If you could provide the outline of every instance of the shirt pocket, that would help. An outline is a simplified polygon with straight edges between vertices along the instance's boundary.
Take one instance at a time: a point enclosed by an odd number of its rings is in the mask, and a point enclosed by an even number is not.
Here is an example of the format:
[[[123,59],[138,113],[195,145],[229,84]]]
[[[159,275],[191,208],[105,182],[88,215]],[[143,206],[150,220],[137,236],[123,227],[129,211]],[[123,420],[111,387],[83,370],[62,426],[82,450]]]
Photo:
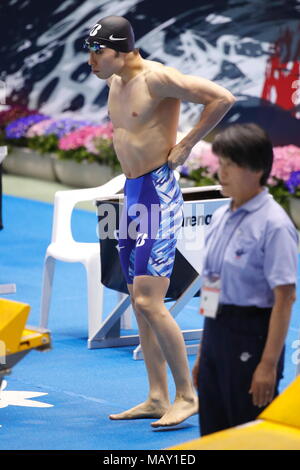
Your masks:
[[[228,264],[228,262],[235,267],[244,269],[246,265],[248,265],[257,258],[256,252],[258,248],[258,241],[253,238],[240,236],[232,241],[229,246],[225,256],[225,260]]]

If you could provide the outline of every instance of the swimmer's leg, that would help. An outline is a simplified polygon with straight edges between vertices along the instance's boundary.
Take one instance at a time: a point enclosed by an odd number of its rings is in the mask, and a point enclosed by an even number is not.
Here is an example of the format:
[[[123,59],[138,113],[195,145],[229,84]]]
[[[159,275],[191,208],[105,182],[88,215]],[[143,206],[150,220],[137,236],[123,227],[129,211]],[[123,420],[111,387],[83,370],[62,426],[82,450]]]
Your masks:
[[[141,314],[136,311],[133,296],[133,285],[128,283],[128,289],[131,295],[132,305],[135,312],[138,324],[140,336],[140,340],[148,375],[149,385],[149,395],[146,401],[122,413],[110,415],[110,419],[119,420],[149,418],[161,418],[170,406],[168,391],[166,361],[160,347],[154,334],[146,319]]]
[[[198,399],[192,384],[187,357],[185,345],[182,333],[177,323],[165,306],[164,301],[170,281],[167,277],[142,275],[134,277],[133,292],[136,309],[144,318],[150,327],[172,372],[176,388],[176,395],[174,403],[169,407],[161,418],[152,424],[153,427],[166,426],[173,426],[180,423],[192,415],[198,413]],[[145,365],[151,364],[148,370],[149,377],[153,374],[151,367],[153,341],[148,347],[149,359]]]

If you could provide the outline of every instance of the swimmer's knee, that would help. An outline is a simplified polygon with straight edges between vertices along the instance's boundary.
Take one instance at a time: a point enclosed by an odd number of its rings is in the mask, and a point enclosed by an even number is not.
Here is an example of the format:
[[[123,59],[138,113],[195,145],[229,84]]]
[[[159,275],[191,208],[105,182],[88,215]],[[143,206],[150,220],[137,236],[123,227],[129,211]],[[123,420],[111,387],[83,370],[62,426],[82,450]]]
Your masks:
[[[139,294],[137,296],[136,294],[134,301],[135,307],[138,313],[145,313],[150,310],[151,306],[151,302],[149,297]]]
[[[135,303],[135,309],[137,313],[138,314],[142,315],[146,318],[148,319],[153,318],[158,315],[160,316],[165,314],[164,309],[160,308],[163,307],[163,303],[159,302],[155,302],[153,298],[152,297],[139,294],[135,298],[134,305]]]
[[[142,318],[140,317],[144,318],[144,316],[143,312],[145,311],[145,307],[146,303],[142,299],[138,298],[138,302],[136,302],[136,298],[132,295],[131,296],[131,304],[134,311],[137,319]]]

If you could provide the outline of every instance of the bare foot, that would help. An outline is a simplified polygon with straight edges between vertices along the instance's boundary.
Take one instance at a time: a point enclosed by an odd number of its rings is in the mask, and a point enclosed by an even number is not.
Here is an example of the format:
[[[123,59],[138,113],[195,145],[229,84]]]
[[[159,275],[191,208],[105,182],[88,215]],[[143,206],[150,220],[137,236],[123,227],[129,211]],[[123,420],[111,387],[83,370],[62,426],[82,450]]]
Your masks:
[[[173,426],[177,425],[198,412],[198,399],[196,395],[190,399],[176,398],[173,404],[169,408],[166,413],[162,417],[162,418],[155,422],[151,423],[151,427]]]
[[[156,418],[161,418],[166,412],[169,406],[168,404],[164,404],[157,400],[148,400],[128,410],[118,414],[113,414],[108,417],[112,420],[131,420],[135,419]]]

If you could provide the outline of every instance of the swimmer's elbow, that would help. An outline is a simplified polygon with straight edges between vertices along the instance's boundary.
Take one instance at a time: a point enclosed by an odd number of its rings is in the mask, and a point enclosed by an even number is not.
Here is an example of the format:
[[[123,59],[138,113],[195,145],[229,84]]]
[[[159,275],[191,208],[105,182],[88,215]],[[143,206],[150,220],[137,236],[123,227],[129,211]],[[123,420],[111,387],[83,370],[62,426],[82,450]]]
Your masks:
[[[226,113],[229,111],[236,101],[235,97],[229,92],[226,92],[212,101],[212,106],[215,108],[219,109],[221,113]]]
[[[236,99],[232,93],[227,90],[226,91],[218,100],[219,101],[225,106],[225,108],[229,110],[235,103],[236,101]]]
[[[209,105],[223,109],[226,112],[234,105],[237,100],[236,99],[232,93],[227,90],[223,89],[224,90],[219,91],[218,95],[206,101],[205,105]]]

